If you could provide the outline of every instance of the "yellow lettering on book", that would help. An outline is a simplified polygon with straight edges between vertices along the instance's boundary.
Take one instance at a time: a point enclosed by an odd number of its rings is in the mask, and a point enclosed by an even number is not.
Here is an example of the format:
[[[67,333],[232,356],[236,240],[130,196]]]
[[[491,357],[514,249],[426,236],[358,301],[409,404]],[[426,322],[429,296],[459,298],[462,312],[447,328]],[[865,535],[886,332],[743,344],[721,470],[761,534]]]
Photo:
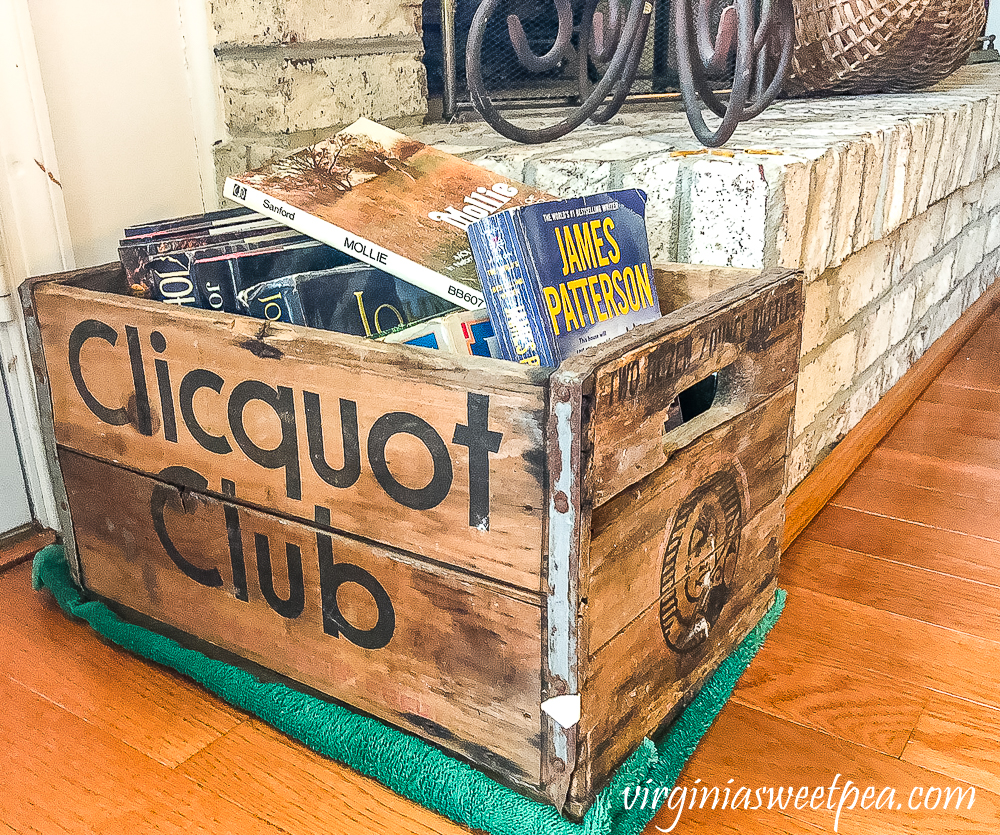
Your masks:
[[[557,226],[555,230],[556,237],[562,259],[562,273],[564,277],[569,274],[570,270],[565,249],[562,238],[562,232],[561,228]]]
[[[614,229],[614,223],[611,217],[606,217],[603,222],[603,227],[604,233],[607,243],[611,246],[612,250],[609,254],[610,261],[616,264],[620,262],[621,254],[618,244],[610,232]]]
[[[570,233],[568,226],[563,226],[563,234],[569,270],[567,274],[581,271],[584,269]]]
[[[570,282],[568,286],[573,292],[573,299],[579,319],[583,322],[584,320],[583,311],[580,304],[580,290],[586,287],[587,283],[587,278],[581,278]],[[587,309],[589,324],[595,324],[595,319],[589,297],[585,291],[582,294]]]
[[[582,325],[575,313],[567,289],[566,283],[560,283],[560,299],[565,325],[567,331],[582,327]]]
[[[642,298],[645,300],[642,305],[644,307],[653,307],[653,299],[650,278],[646,262],[640,265],[636,265],[635,272],[637,281]]]
[[[595,259],[593,248],[593,242],[591,237],[589,224],[584,223],[581,228],[581,224],[573,224],[573,232],[577,250],[584,268],[588,270],[594,269],[597,265]]]
[[[543,287],[542,289],[544,294],[552,325],[555,337],[560,335],[560,331],[558,323],[558,314],[561,309],[561,303],[559,293],[554,287]]]
[[[599,276],[595,274],[589,277],[587,281],[588,286],[595,310],[599,321],[605,321],[609,318],[609,314],[605,313],[601,308],[600,301],[600,297],[597,290],[597,286],[599,283]]]
[[[604,300],[608,313],[608,317],[612,317],[621,314],[614,299],[614,289],[610,277],[606,272],[601,272],[598,277],[600,283],[602,296]]]

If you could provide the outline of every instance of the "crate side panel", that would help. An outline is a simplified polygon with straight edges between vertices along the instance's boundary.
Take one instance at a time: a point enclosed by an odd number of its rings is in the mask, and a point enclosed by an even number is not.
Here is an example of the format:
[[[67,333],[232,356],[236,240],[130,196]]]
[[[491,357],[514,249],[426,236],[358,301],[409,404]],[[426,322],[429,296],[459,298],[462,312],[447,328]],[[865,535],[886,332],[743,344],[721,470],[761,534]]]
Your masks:
[[[717,570],[727,523],[747,529],[762,510],[783,497],[788,423],[795,396],[795,386],[789,386],[780,394],[755,409],[716,428],[682,450],[661,470],[620,493],[593,513],[587,612],[588,638],[585,654],[591,656],[648,608],[658,604],[666,589],[661,571],[667,549],[678,551],[675,575],[683,577],[701,570]],[[743,533],[736,559],[746,559],[756,544]]]
[[[540,586],[545,454],[546,378],[512,366],[478,359],[468,361],[301,328],[264,323],[48,284],[36,289],[36,304],[52,391],[56,439],[62,445],[154,476],[180,464],[208,478],[208,492],[221,495],[223,481],[233,482],[238,499],[276,513],[311,522],[315,505],[328,508],[332,527],[537,592]]]
[[[801,328],[802,292],[800,279],[793,275],[776,280],[720,309],[716,309],[690,323],[653,339],[597,367],[592,431],[594,448],[591,466],[590,494],[595,505],[601,504],[665,464],[674,451],[663,444],[665,427],[678,393],[716,373],[728,399],[688,429],[692,433],[714,416],[720,420],[759,405],[787,386],[797,375]]]
[[[403,554],[198,493],[199,477],[192,472],[181,478],[191,484],[184,489],[64,449],[61,455],[86,587],[105,597],[211,643],[448,748],[516,784],[537,788],[540,768],[541,598],[408,558]]]

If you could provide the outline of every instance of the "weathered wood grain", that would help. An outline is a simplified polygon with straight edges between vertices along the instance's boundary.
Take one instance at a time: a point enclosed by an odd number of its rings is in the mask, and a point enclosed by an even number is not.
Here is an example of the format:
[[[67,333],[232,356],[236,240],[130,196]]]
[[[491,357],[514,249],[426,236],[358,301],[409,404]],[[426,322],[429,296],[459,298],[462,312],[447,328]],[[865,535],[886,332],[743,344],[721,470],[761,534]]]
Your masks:
[[[219,500],[190,489],[183,489],[64,450],[61,459],[74,517],[84,579],[89,589],[443,745],[494,772],[530,786],[539,780],[540,599],[445,567],[428,566],[399,552]]]
[[[792,383],[797,373],[801,330],[802,298],[801,283],[796,276],[783,276],[733,303],[665,333],[644,331],[646,341],[615,357],[604,357],[597,369],[591,427],[593,451],[589,484],[593,503],[598,506],[667,462],[676,451],[719,424],[762,403]],[[710,409],[664,437],[665,421],[678,393],[717,373],[718,393]]]
[[[776,398],[710,432],[686,448],[656,474],[628,488],[594,512],[587,591],[589,631],[584,640],[585,655],[591,655],[662,596],[661,571],[674,520],[685,499],[720,472],[732,472],[740,483],[740,523],[743,539],[739,558],[753,558],[753,549],[766,546],[774,532],[759,529],[758,513],[783,496],[786,446],[789,417],[794,400],[794,386]]]
[[[223,479],[234,483],[239,500],[303,520],[312,520],[315,506],[326,506],[336,529],[370,538],[535,591],[539,590],[543,516],[546,374],[516,365],[365,341],[353,337],[164,305],[50,283],[36,286],[35,300],[52,394],[56,438],[60,445],[153,475],[180,463],[208,478],[208,492],[221,496]]]

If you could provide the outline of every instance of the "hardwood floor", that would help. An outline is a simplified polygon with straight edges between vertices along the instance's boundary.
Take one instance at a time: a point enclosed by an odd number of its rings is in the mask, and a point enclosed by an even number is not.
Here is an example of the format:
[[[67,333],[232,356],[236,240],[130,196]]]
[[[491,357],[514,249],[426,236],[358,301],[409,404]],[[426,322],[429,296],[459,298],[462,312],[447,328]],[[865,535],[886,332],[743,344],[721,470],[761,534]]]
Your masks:
[[[681,776],[685,808],[663,808],[646,832],[671,831],[685,835],[863,833],[997,833],[1000,827],[1000,313],[993,314],[786,552],[779,583],[789,592],[785,612]],[[164,669],[137,660],[64,617],[48,596],[30,591],[30,564],[19,564],[0,573],[0,785],[0,833],[162,832],[420,835],[466,831],[306,749]],[[783,804],[768,802],[781,786]],[[966,790],[956,811],[957,788]]]

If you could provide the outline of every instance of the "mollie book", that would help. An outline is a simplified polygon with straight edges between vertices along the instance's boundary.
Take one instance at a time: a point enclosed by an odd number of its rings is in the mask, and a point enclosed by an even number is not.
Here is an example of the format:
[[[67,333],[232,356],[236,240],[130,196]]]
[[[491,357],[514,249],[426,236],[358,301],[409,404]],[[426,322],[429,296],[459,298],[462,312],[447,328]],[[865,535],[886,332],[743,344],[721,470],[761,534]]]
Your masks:
[[[483,308],[484,300],[466,234],[468,225],[501,209],[552,198],[537,189],[508,179],[363,118],[328,139],[295,152],[260,169],[226,180],[224,196],[468,310]]]
[[[567,357],[594,344],[607,340],[660,317],[645,225],[645,192],[633,189],[553,201],[504,210],[477,221],[468,227],[468,236],[502,358],[530,365],[555,366]]]

